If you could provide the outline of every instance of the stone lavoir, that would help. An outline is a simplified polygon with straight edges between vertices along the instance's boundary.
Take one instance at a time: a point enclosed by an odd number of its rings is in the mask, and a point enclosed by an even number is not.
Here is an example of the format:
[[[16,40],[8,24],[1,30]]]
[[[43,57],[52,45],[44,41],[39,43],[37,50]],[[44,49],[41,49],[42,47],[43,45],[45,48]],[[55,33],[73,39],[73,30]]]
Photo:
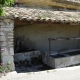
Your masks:
[[[44,56],[44,50],[49,51],[49,44],[48,40],[49,38],[70,37],[79,37],[80,35],[80,12],[76,11],[78,12],[72,11],[74,12],[64,11],[57,11],[41,9],[22,8],[16,7],[12,8],[12,7],[10,8],[5,8],[6,16],[7,17],[0,18],[0,48],[1,62],[5,65],[9,63],[11,66],[12,70],[15,70],[14,60],[14,56],[16,53],[14,55],[14,39],[16,35],[18,38],[17,33],[18,34],[21,36],[19,37],[24,36],[25,41],[28,42],[29,46],[27,47],[31,47],[33,46],[35,50],[41,51],[40,52],[42,56],[42,61],[45,63],[45,61],[49,60],[49,58],[51,59],[51,62],[55,61],[56,63],[56,60],[58,65],[59,69],[60,67],[58,63],[60,60],[58,59],[62,58],[61,62],[59,63],[64,64],[62,63],[61,63],[63,59],[65,59],[67,56],[63,58],[62,57],[58,58],[55,59],[55,60],[53,60],[54,56],[51,57],[49,55],[45,55],[48,53],[46,51]],[[56,51],[60,50],[64,50],[66,49],[71,50],[69,49],[75,48],[80,49],[80,41],[78,40],[75,41],[75,40],[68,42],[65,40],[64,42],[60,42],[58,41],[54,42],[54,44],[50,47],[52,47],[51,51],[55,49],[56,49]],[[27,52],[28,53],[27,51],[26,54],[21,53],[21,55],[27,55],[25,56],[28,60],[30,53],[28,56]],[[17,23],[16,19],[17,20],[22,22],[22,24],[18,23]],[[15,23],[19,26],[14,25],[14,21]],[[65,64],[64,66],[60,66],[62,67],[66,67]],[[13,35],[15,30],[15,35],[15,36]],[[37,24],[37,26],[33,26],[36,24]],[[20,32],[19,31],[19,30],[23,32],[22,33]],[[74,60],[70,60],[72,61],[76,60],[72,58]],[[31,42],[33,42],[32,44],[31,46]],[[46,63],[48,66],[49,64]],[[32,55],[34,53],[33,51]],[[22,34],[19,34],[20,33]],[[25,46],[25,43],[24,44]],[[45,59],[47,60],[44,60]]]

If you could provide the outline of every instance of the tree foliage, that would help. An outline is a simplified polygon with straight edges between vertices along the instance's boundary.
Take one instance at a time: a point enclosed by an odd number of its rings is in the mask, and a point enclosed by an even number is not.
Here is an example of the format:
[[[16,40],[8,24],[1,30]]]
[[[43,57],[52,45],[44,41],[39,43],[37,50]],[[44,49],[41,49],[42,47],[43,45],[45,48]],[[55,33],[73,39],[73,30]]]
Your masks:
[[[14,0],[0,0],[0,16],[3,16],[4,14],[3,7],[9,6],[7,7],[9,7],[13,5],[14,4]]]

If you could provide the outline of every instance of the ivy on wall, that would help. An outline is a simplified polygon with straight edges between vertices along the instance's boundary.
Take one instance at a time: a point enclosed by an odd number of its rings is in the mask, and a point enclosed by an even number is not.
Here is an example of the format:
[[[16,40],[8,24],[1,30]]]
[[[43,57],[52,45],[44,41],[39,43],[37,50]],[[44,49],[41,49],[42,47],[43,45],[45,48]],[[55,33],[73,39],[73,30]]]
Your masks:
[[[13,5],[14,4],[14,0],[0,0],[0,16],[4,16],[5,15],[4,12],[3,7],[9,6],[7,7],[9,7]]]

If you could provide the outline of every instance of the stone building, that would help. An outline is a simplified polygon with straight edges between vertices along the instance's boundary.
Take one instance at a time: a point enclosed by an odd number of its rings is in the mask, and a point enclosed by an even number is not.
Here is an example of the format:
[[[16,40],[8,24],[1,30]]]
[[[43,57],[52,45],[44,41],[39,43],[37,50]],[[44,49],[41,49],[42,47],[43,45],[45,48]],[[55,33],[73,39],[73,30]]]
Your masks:
[[[4,8],[6,15],[5,17],[1,17],[0,20],[0,49],[1,61],[7,64],[8,62],[11,63],[12,69],[15,70],[14,63],[14,57],[13,59],[14,54],[14,50],[18,51],[16,49],[17,47],[18,48],[22,49],[24,46],[25,50],[25,51],[29,49],[30,50],[48,51],[49,51],[49,43],[48,39],[51,38],[62,38],[60,37],[67,38],[79,38],[80,36],[80,12],[76,11],[71,12],[69,11],[57,11],[41,9],[28,8],[10,7],[12,8],[5,7],[7,8]],[[66,41],[68,40],[60,41],[53,41],[51,45],[53,45],[50,47],[52,47],[51,51],[58,51],[65,50],[76,49],[80,49],[80,40],[76,39],[78,40],[72,40]],[[17,46],[15,41],[18,40],[16,39],[20,40],[20,44]],[[22,47],[22,48],[19,47],[23,46]],[[15,47],[15,50],[14,48]]]

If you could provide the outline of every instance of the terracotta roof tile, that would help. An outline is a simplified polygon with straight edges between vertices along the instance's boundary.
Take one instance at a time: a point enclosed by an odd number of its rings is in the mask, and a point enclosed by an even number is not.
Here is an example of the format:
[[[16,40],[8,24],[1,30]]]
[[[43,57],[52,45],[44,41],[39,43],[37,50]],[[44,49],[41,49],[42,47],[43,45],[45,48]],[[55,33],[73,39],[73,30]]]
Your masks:
[[[52,22],[56,22],[54,21],[59,22],[76,22],[80,23],[80,11],[75,11],[77,12],[71,11],[73,12],[67,11],[56,11],[48,10],[38,9],[26,8],[14,7],[8,8],[10,7],[5,7],[7,8],[4,8],[6,12],[6,16],[9,17],[17,18],[21,19],[32,20],[36,21],[39,20],[45,20],[46,21],[51,20]]]

